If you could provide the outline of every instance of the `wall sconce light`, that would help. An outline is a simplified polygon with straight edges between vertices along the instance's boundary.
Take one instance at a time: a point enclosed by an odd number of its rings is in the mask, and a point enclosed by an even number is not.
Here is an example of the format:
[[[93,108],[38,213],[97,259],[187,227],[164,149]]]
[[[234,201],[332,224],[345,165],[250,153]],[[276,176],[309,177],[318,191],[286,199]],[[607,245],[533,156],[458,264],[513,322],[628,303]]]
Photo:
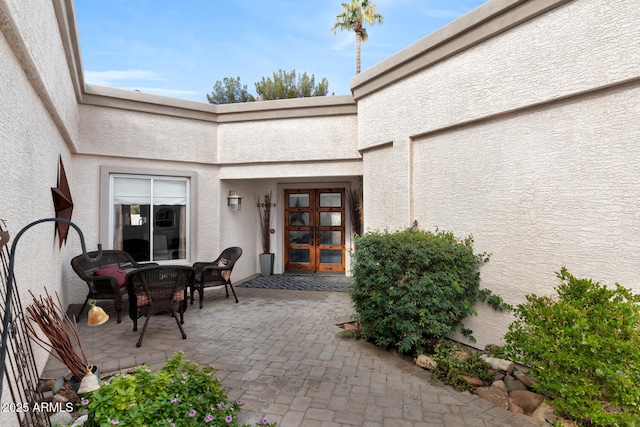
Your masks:
[[[228,192],[230,193],[228,197],[227,196],[228,206],[231,211],[240,211],[241,209],[241,201],[242,197],[238,195],[236,191],[232,190]]]

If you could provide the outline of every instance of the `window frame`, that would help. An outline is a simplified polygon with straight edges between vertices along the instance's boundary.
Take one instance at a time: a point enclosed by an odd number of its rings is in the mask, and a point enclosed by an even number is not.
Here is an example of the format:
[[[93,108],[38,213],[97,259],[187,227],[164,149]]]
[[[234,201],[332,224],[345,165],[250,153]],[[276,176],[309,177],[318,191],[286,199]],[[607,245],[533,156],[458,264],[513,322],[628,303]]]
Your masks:
[[[155,260],[159,264],[191,264],[193,259],[197,259],[196,252],[196,232],[197,206],[196,202],[197,186],[197,173],[193,171],[149,169],[105,166],[101,166],[100,175],[99,242],[103,243],[103,249],[113,249],[113,229],[114,225],[113,210],[113,179],[117,176],[163,179],[184,179],[187,183],[187,230],[186,259],[174,260]]]

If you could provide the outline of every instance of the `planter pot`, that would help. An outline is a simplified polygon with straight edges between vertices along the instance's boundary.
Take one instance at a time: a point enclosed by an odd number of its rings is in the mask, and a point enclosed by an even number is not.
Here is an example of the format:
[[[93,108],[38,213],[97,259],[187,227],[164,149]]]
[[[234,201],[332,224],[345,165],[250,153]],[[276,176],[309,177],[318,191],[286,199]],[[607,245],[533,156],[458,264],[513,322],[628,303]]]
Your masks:
[[[259,254],[260,268],[261,275],[267,277],[272,275],[273,273],[274,258],[275,254],[271,253],[262,253],[264,254]]]

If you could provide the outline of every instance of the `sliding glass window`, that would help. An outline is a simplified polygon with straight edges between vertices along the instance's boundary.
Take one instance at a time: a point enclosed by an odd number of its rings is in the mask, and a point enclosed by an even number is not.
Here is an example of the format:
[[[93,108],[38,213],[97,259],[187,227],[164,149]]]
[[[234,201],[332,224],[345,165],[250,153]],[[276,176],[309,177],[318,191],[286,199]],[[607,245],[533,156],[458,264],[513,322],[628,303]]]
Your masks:
[[[138,261],[150,261],[161,262],[165,260],[184,261],[189,259],[188,249],[189,245],[189,179],[181,177],[118,175],[112,174],[110,181],[110,240],[112,248],[127,251]]]

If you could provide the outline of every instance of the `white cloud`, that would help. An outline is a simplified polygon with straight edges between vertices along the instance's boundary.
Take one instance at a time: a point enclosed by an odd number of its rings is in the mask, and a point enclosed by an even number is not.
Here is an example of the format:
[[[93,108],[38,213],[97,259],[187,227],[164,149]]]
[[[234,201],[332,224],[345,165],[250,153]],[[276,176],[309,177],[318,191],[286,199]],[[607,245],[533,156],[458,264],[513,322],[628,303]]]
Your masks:
[[[332,45],[332,49],[336,51],[343,51],[347,49],[353,49],[353,46],[355,46],[355,32],[351,31],[336,32],[336,41]]]
[[[132,90],[140,92],[166,96],[196,95],[198,92],[186,90],[169,89],[154,87],[123,87],[120,89]]]
[[[104,71],[85,71],[84,75],[87,83],[108,86],[113,86],[113,82],[127,80],[162,80],[157,74],[156,72],[149,70],[108,70]]]
[[[448,20],[455,19],[463,15],[466,12],[461,12],[456,10],[444,9],[423,9],[422,12],[425,16],[438,19],[446,19]]]

